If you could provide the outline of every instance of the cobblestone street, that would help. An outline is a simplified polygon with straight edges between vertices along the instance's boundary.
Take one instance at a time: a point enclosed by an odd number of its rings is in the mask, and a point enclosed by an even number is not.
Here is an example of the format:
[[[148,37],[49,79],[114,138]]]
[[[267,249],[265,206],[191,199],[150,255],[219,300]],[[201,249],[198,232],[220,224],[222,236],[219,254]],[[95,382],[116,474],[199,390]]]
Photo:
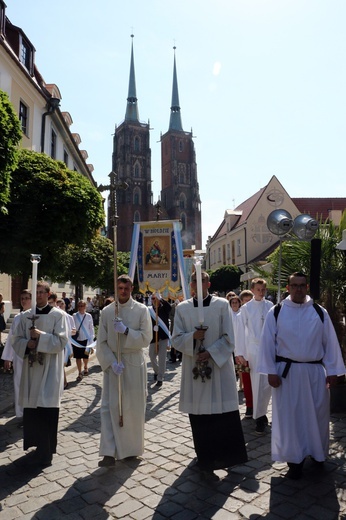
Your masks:
[[[162,389],[156,390],[149,367],[148,397],[145,436],[145,452],[142,459],[118,462],[113,469],[99,468],[100,409],[102,373],[94,354],[90,362],[90,374],[79,383],[75,381],[77,373],[74,366],[68,369],[69,388],[64,391],[59,424],[58,453],[54,457],[52,466],[41,470],[23,468],[20,463],[25,455],[22,449],[22,433],[12,407],[12,376],[0,373],[1,403],[0,436],[1,450],[1,502],[0,519],[91,519],[98,520],[113,519],[154,520],[169,519],[180,520],[207,519],[227,520],[240,519],[316,519],[327,520],[346,519],[346,468],[345,457],[346,435],[346,414],[333,414],[331,421],[331,444],[330,457],[323,471],[317,473],[311,462],[307,461],[303,478],[298,481],[291,481],[282,477],[286,470],[286,464],[272,464],[270,456],[270,429],[264,437],[254,435],[254,420],[242,419],[249,457],[247,464],[233,468],[231,472],[217,471],[221,481],[212,485],[202,481],[193,465],[194,453],[188,417],[178,412],[180,365],[167,363],[167,374]],[[241,415],[244,417],[243,393],[239,393]]]

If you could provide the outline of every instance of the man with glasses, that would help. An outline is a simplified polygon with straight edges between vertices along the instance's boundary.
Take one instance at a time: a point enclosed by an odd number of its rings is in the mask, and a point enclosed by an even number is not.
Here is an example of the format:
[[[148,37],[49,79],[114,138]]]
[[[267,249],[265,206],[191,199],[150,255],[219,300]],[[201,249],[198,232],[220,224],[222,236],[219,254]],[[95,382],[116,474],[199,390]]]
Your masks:
[[[337,376],[345,373],[345,367],[342,359],[340,346],[331,320],[325,308],[316,305],[307,293],[308,287],[306,274],[296,272],[289,276],[287,288],[289,296],[268,312],[261,339],[258,371],[268,375],[268,381],[272,389],[272,457],[274,461],[287,462],[289,469],[285,476],[294,480],[301,477],[305,458],[310,456],[317,468],[321,466],[328,455],[329,435],[329,386],[335,384]]]
[[[23,417],[24,451],[36,445],[36,451],[29,455],[28,463],[37,465],[42,467],[51,465],[53,454],[56,453],[59,410],[63,386],[64,348],[68,340],[68,335],[66,319],[62,312],[55,307],[51,307],[48,303],[50,288],[48,282],[37,282],[37,299],[34,325],[30,309],[21,314],[19,322],[13,334],[12,342],[14,350],[23,360],[23,368],[20,387],[19,403],[24,409]]]
[[[179,410],[189,414],[198,467],[202,478],[211,482],[220,480],[213,470],[227,468],[247,461],[247,457],[239,413],[238,396],[233,358],[234,338],[230,307],[227,299],[208,294],[208,290],[210,286],[209,275],[202,271],[203,323],[204,328],[199,327],[199,320],[201,309],[198,309],[198,289],[195,272],[191,277],[191,292],[195,297],[180,303],[176,308],[172,341],[174,348],[183,353],[180,400]]]

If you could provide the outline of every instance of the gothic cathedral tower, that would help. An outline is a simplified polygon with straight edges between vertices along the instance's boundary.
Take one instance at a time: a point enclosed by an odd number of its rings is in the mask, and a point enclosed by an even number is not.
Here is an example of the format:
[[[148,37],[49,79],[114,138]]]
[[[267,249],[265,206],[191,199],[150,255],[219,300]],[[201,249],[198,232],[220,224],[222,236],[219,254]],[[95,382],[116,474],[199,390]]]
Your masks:
[[[117,246],[119,251],[130,251],[133,226],[134,222],[151,220],[154,210],[152,202],[151,179],[151,156],[149,128],[149,124],[141,123],[139,119],[136,90],[133,44],[132,38],[130,72],[127,105],[125,119],[115,130],[113,142],[112,169],[116,174],[118,182],[125,182],[128,186],[126,190],[122,189],[117,189],[117,211],[118,215],[117,230]],[[108,237],[112,238],[111,226],[115,208],[108,207]]]
[[[133,45],[132,38],[129,86],[125,119],[115,130],[113,142],[112,168],[111,181],[128,185],[126,190],[120,187],[116,191],[117,197],[117,247],[119,251],[130,251],[133,227],[133,223],[156,220],[158,205],[153,205],[151,170],[150,125],[139,122],[135,76]],[[161,219],[181,220],[183,248],[190,249],[192,245],[201,250],[201,204],[197,179],[197,167],[192,132],[185,132],[182,127],[179,102],[175,54],[174,56],[172,102],[169,129],[161,138]],[[108,237],[112,239],[115,208],[111,195],[108,199]]]
[[[182,236],[183,248],[190,249],[193,244],[197,249],[201,249],[201,203],[197,178],[197,168],[194,144],[192,138],[192,131],[187,133],[183,130],[180,111],[175,53],[175,46],[174,49],[173,81],[171,111],[169,129],[161,138],[161,203],[169,219],[179,219],[182,224]]]

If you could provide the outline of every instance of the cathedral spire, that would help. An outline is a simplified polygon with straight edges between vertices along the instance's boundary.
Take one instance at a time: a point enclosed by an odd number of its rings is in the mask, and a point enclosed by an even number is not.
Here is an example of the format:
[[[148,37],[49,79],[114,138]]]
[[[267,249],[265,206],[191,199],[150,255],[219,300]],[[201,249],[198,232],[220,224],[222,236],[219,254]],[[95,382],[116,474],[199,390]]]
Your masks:
[[[137,102],[136,91],[135,72],[134,63],[133,42],[134,34],[131,35],[132,40],[131,47],[131,57],[130,72],[128,93],[126,113],[125,116],[125,121],[139,121],[138,107]]]
[[[176,68],[176,62],[175,53],[176,47],[174,46],[174,56],[173,79],[172,97],[171,108],[171,112],[169,126],[169,130],[183,131],[180,110],[179,101],[178,86]]]

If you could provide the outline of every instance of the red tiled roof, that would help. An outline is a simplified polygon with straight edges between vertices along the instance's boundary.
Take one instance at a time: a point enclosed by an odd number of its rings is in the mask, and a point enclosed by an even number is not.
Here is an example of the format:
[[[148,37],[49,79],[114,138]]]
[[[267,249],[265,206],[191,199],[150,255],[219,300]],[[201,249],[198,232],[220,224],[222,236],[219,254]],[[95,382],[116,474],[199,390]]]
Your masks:
[[[302,214],[309,214],[313,218],[320,221],[321,217],[323,221],[327,220],[329,216],[329,212],[332,210],[340,210],[343,212],[346,208],[346,198],[290,198]]]

